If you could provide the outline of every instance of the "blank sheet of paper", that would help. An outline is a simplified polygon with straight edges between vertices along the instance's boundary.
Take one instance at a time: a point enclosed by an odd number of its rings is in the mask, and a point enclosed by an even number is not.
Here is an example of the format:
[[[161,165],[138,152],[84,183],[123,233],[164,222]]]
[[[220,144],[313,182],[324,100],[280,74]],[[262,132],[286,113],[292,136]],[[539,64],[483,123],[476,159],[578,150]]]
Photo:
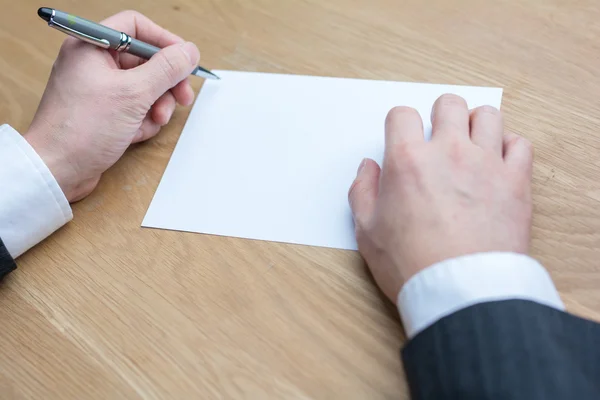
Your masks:
[[[205,81],[142,224],[147,227],[346,249],[356,249],[353,223],[347,199],[347,193],[362,159],[367,156],[381,163],[384,149],[384,122],[387,112],[394,106],[403,105],[415,107],[423,118],[427,138],[431,134],[430,113],[434,101],[443,93],[454,93],[465,98],[470,108],[488,104],[500,108],[502,89],[273,74],[224,71],[214,71],[223,79],[219,81]]]

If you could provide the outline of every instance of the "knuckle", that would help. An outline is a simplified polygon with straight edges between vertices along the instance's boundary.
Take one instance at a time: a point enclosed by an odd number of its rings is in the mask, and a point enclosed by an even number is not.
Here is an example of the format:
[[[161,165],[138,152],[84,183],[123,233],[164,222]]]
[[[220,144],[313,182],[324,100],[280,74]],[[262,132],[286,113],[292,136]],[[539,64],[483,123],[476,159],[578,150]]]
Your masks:
[[[350,189],[348,194],[350,203],[352,204],[364,195],[368,190],[363,183],[363,181],[359,178],[357,178],[353,183]]]
[[[163,75],[170,81],[174,81],[178,74],[178,63],[173,58],[169,57],[162,53],[156,54],[160,57],[159,61]]]
[[[521,136],[517,136],[517,139],[521,146],[526,150],[530,152],[533,152],[533,146],[531,142],[527,139]]]
[[[76,46],[78,42],[77,39],[71,37],[67,37],[62,43],[60,50],[63,51],[67,51]]]
[[[514,148],[518,148],[525,154],[532,157],[534,151],[533,144],[527,139],[514,133],[510,133],[506,139],[507,145]]]
[[[517,173],[512,173],[506,177],[510,191],[512,197],[521,201],[520,203],[530,207],[531,199],[531,175],[521,170]]]
[[[59,54],[57,58],[57,60],[62,58],[69,57],[72,55],[72,54],[77,48],[81,43],[77,39],[70,37],[68,37],[63,41],[59,50]]]
[[[508,146],[512,146],[516,145],[520,137],[519,135],[510,132],[506,134],[505,141],[507,145]]]
[[[358,241],[359,240],[365,235],[366,226],[367,222],[365,216],[359,213],[354,216],[354,225],[355,235]]]
[[[356,197],[357,187],[357,185],[358,187],[360,182],[358,178],[356,178],[349,189],[348,194],[348,199],[351,205]]]
[[[525,154],[531,159],[533,158],[534,151],[533,144],[527,139],[523,137],[519,136],[517,136],[517,141],[518,145],[522,147]]]
[[[387,168],[396,173],[401,172],[405,172],[408,170],[415,170],[419,164],[419,157],[418,153],[410,143],[397,143],[390,150],[389,155],[386,159]]]
[[[374,260],[378,258],[383,254],[386,253],[386,237],[392,236],[387,231],[385,227],[375,219],[372,219],[361,225],[355,225],[355,235],[359,250],[366,261]]]
[[[367,242],[368,234],[366,228],[365,228],[363,223],[359,223],[359,221],[355,222],[355,230],[354,228],[356,238],[359,245],[359,246],[363,247],[368,241]]]
[[[137,11],[131,9],[127,9],[120,12],[116,15],[121,16],[126,18],[130,18],[134,19],[142,15]]]
[[[348,199],[350,206],[353,211],[354,220],[358,222],[361,221],[361,213],[357,210],[359,209],[358,204],[360,202],[361,198],[366,191],[357,178],[353,184],[350,189],[348,193]]]
[[[354,215],[354,229],[356,238],[358,242],[365,243],[372,234],[372,230],[373,220],[368,215],[361,213],[357,213],[359,214]]]
[[[451,162],[455,165],[463,165],[467,157],[466,156],[465,146],[463,142],[455,138],[450,138],[447,142],[446,149],[447,154]]]

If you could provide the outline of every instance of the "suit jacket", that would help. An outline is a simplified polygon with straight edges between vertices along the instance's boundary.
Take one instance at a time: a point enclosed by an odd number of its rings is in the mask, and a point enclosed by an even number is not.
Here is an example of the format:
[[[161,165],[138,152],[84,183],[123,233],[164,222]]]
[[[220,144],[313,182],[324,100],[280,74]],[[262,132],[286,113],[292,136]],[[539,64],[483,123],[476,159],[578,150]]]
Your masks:
[[[14,260],[9,253],[0,237],[0,283],[3,278],[16,268],[16,264]]]
[[[562,399],[571,400],[600,399],[600,325],[534,302],[523,300],[506,300],[478,304],[461,310],[440,320],[414,337],[403,349],[402,356],[412,399],[496,399],[549,400]]]

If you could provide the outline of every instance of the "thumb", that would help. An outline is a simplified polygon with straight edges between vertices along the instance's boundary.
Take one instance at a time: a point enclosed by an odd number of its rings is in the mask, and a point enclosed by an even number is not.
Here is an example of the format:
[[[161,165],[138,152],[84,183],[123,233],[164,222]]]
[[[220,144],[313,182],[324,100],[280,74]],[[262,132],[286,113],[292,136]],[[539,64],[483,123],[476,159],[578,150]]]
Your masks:
[[[200,57],[199,51],[193,43],[187,42],[188,43],[175,44],[167,47],[158,52],[150,60],[134,69],[138,75],[137,81],[141,84],[138,86],[148,91],[148,95],[152,98],[149,100],[153,103],[166,92],[188,77],[198,64]]]
[[[367,158],[362,161],[358,169],[357,175],[349,191],[349,200],[355,222],[360,224],[364,220],[369,218],[373,211],[378,194],[379,188],[379,176],[381,171],[379,165],[374,161]]]

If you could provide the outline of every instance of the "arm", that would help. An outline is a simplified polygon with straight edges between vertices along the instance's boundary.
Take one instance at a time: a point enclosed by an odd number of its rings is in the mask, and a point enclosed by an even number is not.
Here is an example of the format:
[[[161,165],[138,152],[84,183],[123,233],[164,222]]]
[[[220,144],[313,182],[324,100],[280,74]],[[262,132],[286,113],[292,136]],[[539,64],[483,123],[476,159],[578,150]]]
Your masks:
[[[597,398],[600,391],[600,384],[596,383],[597,363],[600,353],[595,346],[590,346],[600,335],[600,325],[567,314],[549,276],[539,263],[527,256],[503,253],[484,253],[459,257],[438,263],[421,271],[404,285],[398,297],[398,307],[410,340],[402,352],[403,361],[413,399],[468,398],[472,396],[482,399],[508,398],[513,399],[561,399],[575,397],[579,399]]]
[[[6,248],[4,244],[0,238],[0,283],[3,278],[15,269],[16,269],[16,265],[13,258]]]
[[[21,135],[8,125],[1,125],[0,130],[0,158],[2,162],[2,168],[0,172],[0,239],[0,279],[16,268],[14,260],[31,247],[49,235],[72,218],[72,214],[68,202],[56,181],[40,157]]]
[[[170,120],[177,103],[187,105],[192,103],[194,94],[187,78],[199,61],[199,53],[196,47],[158,26],[140,14],[133,12],[122,12],[102,23],[164,49],[146,62],[128,54],[110,53],[71,38],[65,40],[51,73],[48,84],[30,128],[22,136],[8,125],[0,126],[0,158],[4,162],[0,171],[0,238],[0,280],[15,268],[14,259],[45,238],[73,218],[69,203],[85,198],[96,186],[102,174],[119,159],[130,145],[153,137]]]
[[[403,352],[403,360],[412,395],[416,399],[474,398],[483,399],[510,398],[565,398],[562,394],[582,390],[582,399],[600,388],[581,384],[593,379],[592,359],[598,355],[595,349],[585,355],[582,346],[591,344],[598,325],[567,315],[550,278],[541,265],[527,255],[530,240],[532,151],[529,143],[514,134],[505,134],[500,112],[488,106],[469,111],[463,99],[447,94],[436,101],[432,111],[432,140],[425,143],[420,115],[413,110],[401,107],[391,111],[386,121],[386,146],[382,169],[372,160],[363,161],[349,195],[356,226],[359,248],[378,284],[389,299],[397,303],[409,340]]]
[[[438,321],[414,337],[401,352],[412,399],[510,399],[521,400],[598,399],[600,394],[599,369],[600,350],[596,344],[600,335],[600,325],[571,315],[551,307],[527,300],[505,300],[480,303],[460,310]]]

